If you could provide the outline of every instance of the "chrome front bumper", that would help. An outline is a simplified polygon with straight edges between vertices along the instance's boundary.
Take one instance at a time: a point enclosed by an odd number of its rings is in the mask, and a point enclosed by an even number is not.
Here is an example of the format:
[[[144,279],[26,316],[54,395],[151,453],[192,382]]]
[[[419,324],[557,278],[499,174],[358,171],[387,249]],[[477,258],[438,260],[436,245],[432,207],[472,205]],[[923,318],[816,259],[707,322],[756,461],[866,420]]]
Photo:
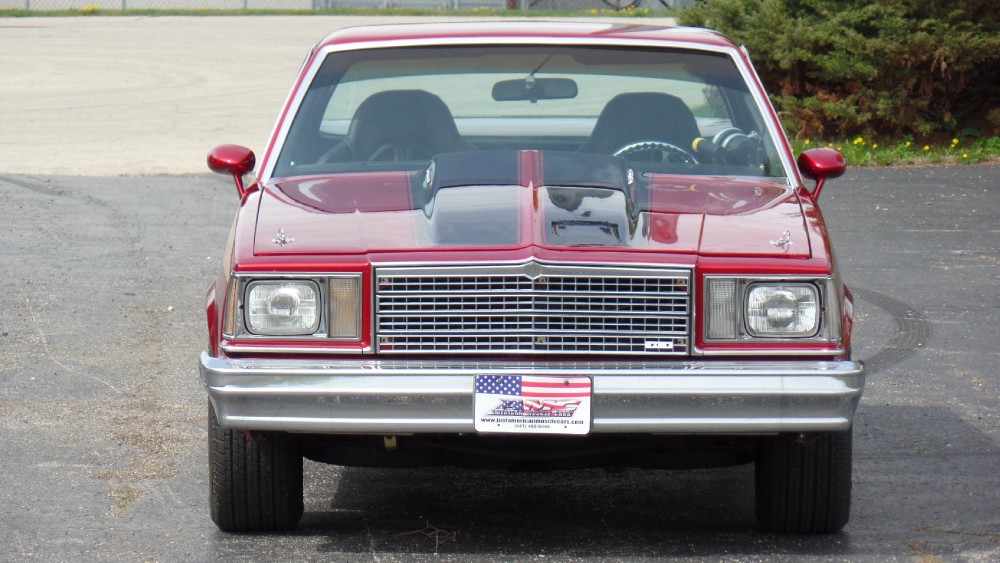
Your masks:
[[[241,429],[357,434],[474,433],[474,382],[476,374],[547,375],[585,375],[593,378],[592,433],[620,433],[723,434],[832,431],[849,428],[864,385],[861,362],[794,361],[525,362],[430,361],[357,359],[353,360],[221,359],[201,354],[201,376],[222,426]]]

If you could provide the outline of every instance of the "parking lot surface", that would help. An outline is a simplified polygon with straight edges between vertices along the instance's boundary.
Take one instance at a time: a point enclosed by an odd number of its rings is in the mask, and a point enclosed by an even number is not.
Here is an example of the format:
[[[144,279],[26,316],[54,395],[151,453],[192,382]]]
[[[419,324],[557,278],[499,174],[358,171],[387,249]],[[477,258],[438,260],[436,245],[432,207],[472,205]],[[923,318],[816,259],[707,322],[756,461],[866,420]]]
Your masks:
[[[205,154],[211,146],[234,142],[261,151],[303,59],[313,44],[335,29],[354,25],[403,23],[415,21],[454,21],[457,17],[268,16],[122,17],[74,17],[0,18],[0,70],[0,172],[106,176],[133,174],[196,174],[205,171]],[[671,24],[671,18],[642,18],[642,25]],[[588,21],[636,22],[636,18],[597,18]]]

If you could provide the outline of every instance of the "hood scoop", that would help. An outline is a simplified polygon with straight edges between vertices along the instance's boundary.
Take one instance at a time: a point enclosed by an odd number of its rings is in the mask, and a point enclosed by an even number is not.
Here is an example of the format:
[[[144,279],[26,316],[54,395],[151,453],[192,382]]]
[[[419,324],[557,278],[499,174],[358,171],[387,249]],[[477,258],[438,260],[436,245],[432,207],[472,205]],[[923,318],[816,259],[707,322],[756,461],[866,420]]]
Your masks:
[[[635,222],[630,219],[628,212],[628,201],[623,191],[605,188],[581,188],[551,187],[544,189],[546,206],[544,211],[545,223],[549,228],[546,234],[546,243],[561,246],[623,246],[631,235]]]
[[[438,155],[427,169],[423,185],[423,207],[430,222],[433,243],[443,245],[513,245],[532,239],[554,246],[626,246],[635,229],[637,210],[628,194],[634,192],[634,176],[622,159],[572,153],[551,153],[503,151]]]

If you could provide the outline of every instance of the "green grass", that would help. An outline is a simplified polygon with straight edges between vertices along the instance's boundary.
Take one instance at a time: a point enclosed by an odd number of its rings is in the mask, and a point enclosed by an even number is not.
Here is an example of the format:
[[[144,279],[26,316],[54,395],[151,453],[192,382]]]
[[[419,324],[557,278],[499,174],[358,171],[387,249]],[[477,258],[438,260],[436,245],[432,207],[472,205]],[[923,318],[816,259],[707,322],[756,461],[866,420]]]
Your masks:
[[[856,166],[877,166],[950,163],[965,164],[976,164],[1000,159],[1000,137],[974,138],[962,138],[956,137],[944,146],[918,142],[909,137],[894,139],[866,138],[860,136],[852,139],[832,142],[809,139],[791,141],[796,154],[811,148],[822,147],[832,147],[843,153],[849,165]]]

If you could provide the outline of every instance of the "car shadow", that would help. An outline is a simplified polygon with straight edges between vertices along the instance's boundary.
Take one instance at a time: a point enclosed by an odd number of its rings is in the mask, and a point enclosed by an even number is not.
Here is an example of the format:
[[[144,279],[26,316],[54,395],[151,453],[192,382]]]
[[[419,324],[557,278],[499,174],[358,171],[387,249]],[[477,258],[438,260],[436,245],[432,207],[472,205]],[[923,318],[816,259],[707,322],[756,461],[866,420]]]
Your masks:
[[[752,468],[744,466],[717,470],[655,471],[629,469],[613,472],[599,470],[516,472],[447,468],[409,470],[341,469],[329,511],[308,512],[302,523],[303,529],[326,534],[329,543],[321,549],[337,552],[413,554],[430,553],[518,557],[543,554],[559,557],[594,555],[628,558],[697,552],[691,543],[692,533],[718,542],[755,528],[752,510]]]
[[[998,494],[984,485],[995,481],[992,460],[1000,459],[1000,448],[989,437],[945,408],[861,405],[855,428],[854,496],[852,518],[844,532],[830,535],[806,536],[769,534],[759,530],[753,515],[753,471],[751,465],[705,470],[655,470],[515,472],[450,468],[391,469],[343,468],[308,463],[306,473],[306,514],[293,536],[307,539],[319,556],[341,555],[349,559],[376,558],[385,555],[408,559],[435,554],[458,556],[461,560],[589,557],[621,559],[673,557],[733,557],[767,554],[841,556],[848,555],[913,555],[912,544],[936,555],[961,554],[972,544],[989,548],[990,531],[977,531],[991,521]],[[936,517],[942,513],[953,515],[946,524]],[[914,433],[926,437],[917,444]]]

